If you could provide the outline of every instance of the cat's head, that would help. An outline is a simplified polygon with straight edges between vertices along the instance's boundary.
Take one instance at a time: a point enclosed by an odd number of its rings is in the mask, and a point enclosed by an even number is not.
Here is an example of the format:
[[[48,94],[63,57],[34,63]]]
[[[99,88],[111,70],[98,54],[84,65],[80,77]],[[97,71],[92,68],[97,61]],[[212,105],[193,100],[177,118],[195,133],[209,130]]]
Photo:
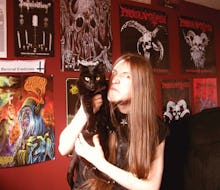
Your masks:
[[[92,62],[89,64],[79,64],[79,77],[77,85],[78,85],[79,93],[82,94],[94,94],[104,87],[105,86],[106,88],[106,83],[105,72],[103,63],[99,62]]]

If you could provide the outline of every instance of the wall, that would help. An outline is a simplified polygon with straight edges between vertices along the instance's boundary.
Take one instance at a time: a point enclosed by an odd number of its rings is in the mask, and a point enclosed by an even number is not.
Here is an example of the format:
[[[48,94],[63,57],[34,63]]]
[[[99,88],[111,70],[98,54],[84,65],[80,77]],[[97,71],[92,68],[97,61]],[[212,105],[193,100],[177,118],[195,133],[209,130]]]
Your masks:
[[[46,74],[54,74],[54,92],[55,114],[56,159],[55,160],[30,166],[4,169],[0,169],[0,190],[22,190],[20,189],[28,190],[30,189],[35,190],[42,189],[40,190],[59,189],[65,190],[69,189],[65,178],[68,165],[69,159],[60,155],[57,149],[59,140],[59,135],[61,131],[65,126],[66,117],[65,96],[65,83],[67,77],[77,76],[77,73],[65,73],[60,70],[60,56],[59,11],[59,1],[56,0],[54,4],[55,9],[54,14],[55,23],[54,27],[55,33],[55,56],[50,58],[46,58]],[[180,52],[179,47],[177,18],[179,15],[200,18],[210,21],[214,26],[215,34],[216,60],[218,73],[220,73],[220,38],[218,35],[220,32],[220,13],[216,11],[206,8],[184,2],[182,2],[178,9],[171,9],[162,7],[154,0],[151,5],[145,5],[146,7],[150,7],[157,10],[165,11],[168,15],[169,43],[170,64],[171,66],[170,74],[166,75],[155,75],[158,93],[158,102],[160,106],[160,82],[162,79],[177,78],[192,78],[192,75],[181,74],[180,67]],[[117,8],[120,2],[119,0],[112,0],[113,40],[113,60],[115,60],[120,53],[119,46],[118,12]],[[14,56],[14,49],[13,45],[14,41],[13,26],[13,0],[7,0],[8,38],[8,55],[7,59],[20,59]],[[218,101],[220,105],[220,85],[218,85]],[[218,77],[218,84],[220,80],[220,74]],[[130,4],[137,5],[134,1]]]

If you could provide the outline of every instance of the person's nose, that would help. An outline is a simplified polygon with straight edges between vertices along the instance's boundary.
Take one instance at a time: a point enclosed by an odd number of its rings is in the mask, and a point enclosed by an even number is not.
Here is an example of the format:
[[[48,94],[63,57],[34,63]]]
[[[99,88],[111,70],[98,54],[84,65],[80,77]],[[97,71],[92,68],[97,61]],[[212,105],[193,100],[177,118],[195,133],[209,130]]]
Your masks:
[[[120,79],[118,75],[114,75],[116,76],[112,76],[112,83],[115,84],[119,84],[120,83]]]

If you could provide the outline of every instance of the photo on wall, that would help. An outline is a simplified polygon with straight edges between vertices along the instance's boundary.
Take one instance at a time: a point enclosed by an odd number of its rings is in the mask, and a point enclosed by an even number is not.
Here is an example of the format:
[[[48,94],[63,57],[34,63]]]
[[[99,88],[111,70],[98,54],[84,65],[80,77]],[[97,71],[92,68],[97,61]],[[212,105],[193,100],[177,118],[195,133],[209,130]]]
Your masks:
[[[18,56],[54,56],[54,21],[53,12],[54,6],[53,8],[54,0],[33,1],[25,0],[19,1],[21,0],[14,0],[14,33],[15,55]]]
[[[62,71],[79,71],[79,61],[89,61],[93,62],[100,61],[105,67],[105,69],[108,73],[112,68],[112,42],[111,19],[111,0],[60,0],[60,29],[61,37],[60,35],[61,53],[61,67]]]
[[[179,17],[179,31],[180,43],[181,59],[182,71],[185,73],[195,73],[193,74],[199,73],[203,74],[214,73],[216,72],[216,61],[215,57],[214,38],[214,31],[213,27],[210,23],[190,18],[186,17]]]
[[[166,13],[158,11],[149,9],[145,7],[139,7],[123,4],[121,4],[119,8],[120,26],[120,41],[121,53],[125,53],[130,52],[139,54],[144,56],[145,58],[150,60],[152,66],[155,73],[167,73],[169,69],[169,58],[168,37],[168,33],[167,18]]]
[[[12,167],[29,165],[56,159],[55,158],[55,136],[53,96],[53,76],[25,75],[9,75],[7,76],[0,76],[0,88],[1,92],[0,97],[0,159],[0,168]]]
[[[195,112],[199,112],[203,110],[204,109],[210,108],[217,107],[218,103],[217,102],[217,79],[215,78],[194,78],[193,81],[193,94],[194,108]]]
[[[0,3],[0,43],[1,41],[0,46],[0,58],[6,58],[7,56],[7,17],[6,4],[6,0],[1,0]]]
[[[166,80],[162,81],[161,85],[162,101],[162,111],[165,122],[169,123],[173,121],[176,121],[189,115],[190,115],[191,111],[190,92],[190,81],[186,79],[182,80]]]

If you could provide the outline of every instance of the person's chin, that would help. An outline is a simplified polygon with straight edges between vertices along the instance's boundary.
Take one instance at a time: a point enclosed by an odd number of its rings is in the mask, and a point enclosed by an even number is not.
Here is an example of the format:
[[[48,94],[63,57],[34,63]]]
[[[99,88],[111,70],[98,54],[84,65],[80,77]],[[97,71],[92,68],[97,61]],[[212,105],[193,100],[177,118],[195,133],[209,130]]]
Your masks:
[[[119,101],[119,99],[114,96],[109,96],[107,97],[109,102],[115,103]]]

